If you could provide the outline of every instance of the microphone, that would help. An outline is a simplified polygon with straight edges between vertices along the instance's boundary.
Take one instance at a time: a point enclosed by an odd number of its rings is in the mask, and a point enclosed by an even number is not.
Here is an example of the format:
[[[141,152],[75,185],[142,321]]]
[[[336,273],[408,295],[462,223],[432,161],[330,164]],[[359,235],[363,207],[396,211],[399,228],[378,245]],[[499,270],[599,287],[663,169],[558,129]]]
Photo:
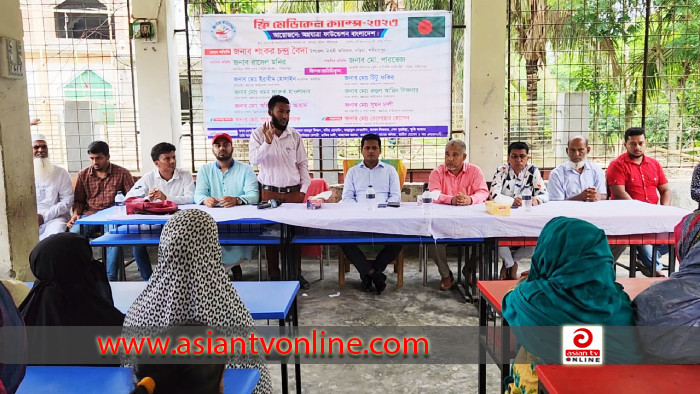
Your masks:
[[[257,209],[276,208],[282,204],[282,202],[274,199],[270,199],[270,200],[266,202],[262,202],[258,203],[257,208]]]

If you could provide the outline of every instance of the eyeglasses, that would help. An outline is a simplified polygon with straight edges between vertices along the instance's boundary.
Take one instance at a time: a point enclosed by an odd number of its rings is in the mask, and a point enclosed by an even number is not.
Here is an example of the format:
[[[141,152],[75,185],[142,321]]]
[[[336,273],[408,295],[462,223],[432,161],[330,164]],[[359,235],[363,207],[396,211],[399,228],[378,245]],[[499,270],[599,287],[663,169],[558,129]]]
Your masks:
[[[528,158],[528,155],[524,154],[520,154],[522,155],[510,155],[509,157],[512,159],[516,160],[521,159],[519,160],[524,160]]]

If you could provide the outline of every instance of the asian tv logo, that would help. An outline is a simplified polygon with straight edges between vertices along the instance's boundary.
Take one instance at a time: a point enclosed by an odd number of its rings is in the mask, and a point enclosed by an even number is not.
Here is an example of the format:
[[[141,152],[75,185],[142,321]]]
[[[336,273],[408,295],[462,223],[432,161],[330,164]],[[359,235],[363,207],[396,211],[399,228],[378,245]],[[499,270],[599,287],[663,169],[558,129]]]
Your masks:
[[[564,326],[562,329],[562,356],[563,364],[574,365],[594,365],[603,363],[603,331],[602,326]]]

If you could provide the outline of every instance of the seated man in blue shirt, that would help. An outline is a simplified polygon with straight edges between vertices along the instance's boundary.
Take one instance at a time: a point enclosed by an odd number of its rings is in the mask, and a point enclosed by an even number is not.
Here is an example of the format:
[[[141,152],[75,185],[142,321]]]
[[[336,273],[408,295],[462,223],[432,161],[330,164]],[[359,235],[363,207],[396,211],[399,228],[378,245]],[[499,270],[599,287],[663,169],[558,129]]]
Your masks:
[[[575,136],[568,141],[566,152],[569,158],[568,162],[562,164],[553,170],[550,174],[548,186],[549,195],[551,201],[571,200],[592,202],[607,199],[606,179],[605,174],[599,166],[587,160],[587,155],[591,149],[588,145],[588,140],[583,136]]]
[[[212,207],[218,206],[226,208],[249,204],[257,204],[259,200],[258,184],[256,176],[251,166],[241,162],[237,162],[232,159],[233,148],[232,139],[227,133],[221,133],[214,136],[212,140],[212,151],[217,161],[203,165],[198,172],[194,197],[194,203]],[[244,259],[250,259],[253,246],[222,246],[222,262],[227,268],[233,265],[232,271],[234,280],[242,280],[242,270],[239,264]]]
[[[380,161],[381,143],[379,136],[375,134],[366,134],[361,141],[361,152],[364,158],[363,162],[349,169],[345,178],[342,197],[342,203],[366,203],[366,191],[370,185],[374,189],[377,203],[400,202],[401,192],[400,183],[397,171],[394,167]],[[403,248],[401,244],[386,244],[373,262],[368,261],[365,255],[357,245],[344,244],[341,248],[346,257],[353,263],[360,275],[363,287],[367,291],[372,291],[372,285],[379,295],[386,287],[386,277],[383,273],[388,263],[394,260]]]

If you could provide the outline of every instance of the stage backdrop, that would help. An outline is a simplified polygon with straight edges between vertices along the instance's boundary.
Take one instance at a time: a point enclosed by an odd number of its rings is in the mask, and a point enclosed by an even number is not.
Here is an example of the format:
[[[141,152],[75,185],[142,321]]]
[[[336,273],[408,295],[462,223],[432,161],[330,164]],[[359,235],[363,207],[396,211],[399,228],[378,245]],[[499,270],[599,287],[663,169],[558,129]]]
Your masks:
[[[373,133],[386,137],[446,137],[451,124],[451,13],[443,11],[421,11],[417,12],[313,14],[208,15],[201,18],[202,61],[205,128],[209,136],[226,131],[236,138],[248,138],[251,131],[270,119],[267,112],[267,102],[272,95],[278,94],[287,97],[291,103],[290,125],[307,138],[348,138]]]

